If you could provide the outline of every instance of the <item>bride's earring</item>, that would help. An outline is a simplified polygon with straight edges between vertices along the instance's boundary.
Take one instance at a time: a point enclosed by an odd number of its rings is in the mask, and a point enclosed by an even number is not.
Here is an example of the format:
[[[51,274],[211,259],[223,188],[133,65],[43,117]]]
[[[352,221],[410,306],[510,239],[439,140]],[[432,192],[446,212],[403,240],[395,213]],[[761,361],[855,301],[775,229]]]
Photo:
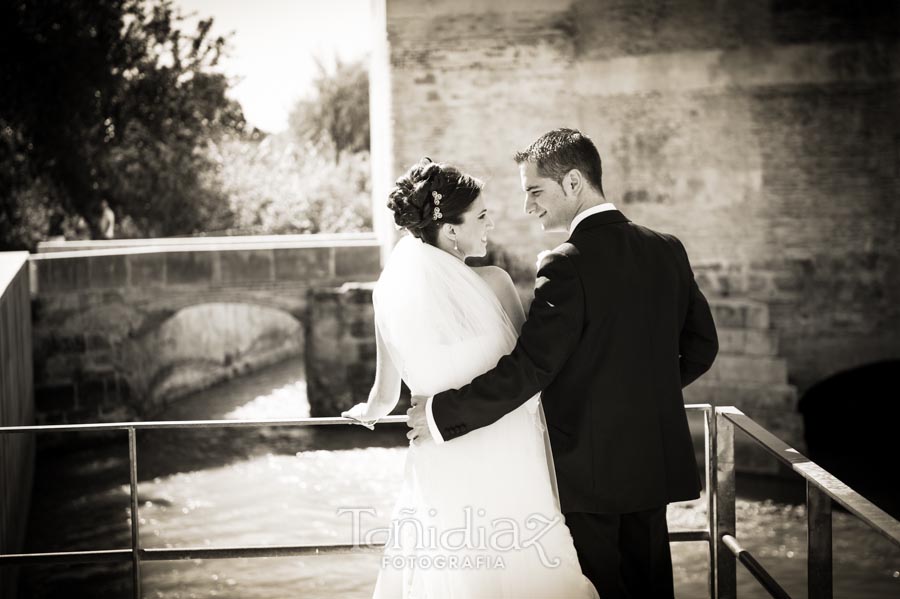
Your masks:
[[[454,251],[458,251],[459,248],[458,247],[457,239],[455,237],[454,240]]]

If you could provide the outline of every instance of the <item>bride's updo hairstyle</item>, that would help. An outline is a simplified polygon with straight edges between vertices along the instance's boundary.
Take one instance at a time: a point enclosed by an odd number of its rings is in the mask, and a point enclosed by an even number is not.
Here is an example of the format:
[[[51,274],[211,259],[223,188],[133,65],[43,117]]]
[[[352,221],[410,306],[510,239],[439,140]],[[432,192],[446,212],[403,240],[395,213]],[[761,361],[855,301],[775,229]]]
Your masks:
[[[437,245],[438,234],[441,224],[461,224],[465,213],[481,192],[483,185],[481,181],[462,173],[453,166],[433,162],[430,158],[426,157],[411,167],[409,171],[395,181],[395,185],[389,195],[388,207],[393,211],[395,224],[406,229],[414,236],[433,246]]]

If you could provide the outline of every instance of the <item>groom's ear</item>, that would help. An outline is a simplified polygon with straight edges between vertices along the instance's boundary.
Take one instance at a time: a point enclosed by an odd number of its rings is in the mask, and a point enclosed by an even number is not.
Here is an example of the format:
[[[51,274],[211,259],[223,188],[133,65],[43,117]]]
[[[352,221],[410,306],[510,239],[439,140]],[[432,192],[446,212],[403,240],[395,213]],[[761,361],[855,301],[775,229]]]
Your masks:
[[[570,195],[577,194],[581,189],[584,183],[584,179],[582,173],[577,169],[571,169],[565,176],[562,183],[565,195]]]

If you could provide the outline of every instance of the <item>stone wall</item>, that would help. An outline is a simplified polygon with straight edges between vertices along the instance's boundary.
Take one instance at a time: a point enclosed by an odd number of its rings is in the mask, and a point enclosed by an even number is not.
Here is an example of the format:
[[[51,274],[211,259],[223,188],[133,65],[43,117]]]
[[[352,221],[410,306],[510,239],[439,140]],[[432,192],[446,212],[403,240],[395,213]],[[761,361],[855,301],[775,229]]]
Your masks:
[[[522,195],[512,154],[549,129],[571,125],[591,135],[603,155],[606,195],[633,221],[678,235],[685,243],[704,291],[720,305],[716,315],[728,314],[734,301],[764,319],[734,328],[735,320],[719,321],[727,339],[744,339],[754,350],[731,345],[719,362],[747,389],[738,393],[731,385],[690,394],[741,407],[775,429],[783,419],[794,419],[789,440],[803,446],[796,424],[796,394],[829,374],[900,354],[900,61],[900,5],[894,2],[716,2],[712,0],[637,3],[630,0],[502,0],[497,2],[386,0],[392,142],[387,146],[396,175],[423,155],[455,163],[487,181],[486,198],[497,225],[491,240],[530,268],[538,251],[557,244],[563,236],[542,234],[537,224],[522,214]]]
[[[34,400],[32,380],[31,331],[31,317],[29,295],[29,275],[26,252],[0,252],[0,427],[34,425]],[[0,555],[23,552],[30,503],[34,461],[34,434],[0,434]],[[0,570],[0,599],[14,599],[17,595],[18,567],[5,567]]]
[[[161,247],[133,247],[74,252],[59,252],[33,255],[34,355],[38,421],[47,423],[125,420],[147,414],[189,392],[286,357],[303,355],[303,327],[309,288],[336,286],[348,281],[372,281],[380,271],[379,247],[374,237],[350,239],[267,241],[232,238],[214,243],[202,240]]]
[[[355,284],[349,283],[337,288],[312,289],[309,293],[306,327],[307,332],[305,358],[307,378],[307,391],[310,403],[310,412],[312,417],[334,417],[356,404],[367,400],[375,375],[376,354],[374,332],[374,313],[372,301],[373,284]]]
[[[347,283],[338,288],[311,289],[309,293],[306,326],[305,368],[307,375],[307,387],[311,416],[334,417],[358,403],[367,401],[374,380],[376,367],[376,352],[372,295],[375,283]],[[403,383],[400,399],[392,414],[405,414],[409,406],[409,389]]]

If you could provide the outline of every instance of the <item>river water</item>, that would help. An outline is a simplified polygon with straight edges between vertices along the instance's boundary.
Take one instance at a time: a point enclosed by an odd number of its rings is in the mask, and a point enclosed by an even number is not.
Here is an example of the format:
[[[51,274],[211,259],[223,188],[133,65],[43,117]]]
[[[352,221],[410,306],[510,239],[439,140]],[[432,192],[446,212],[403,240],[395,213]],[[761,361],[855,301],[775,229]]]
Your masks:
[[[338,513],[339,507],[368,508],[375,512],[362,516],[364,527],[386,527],[394,499],[400,488],[406,442],[404,425],[384,425],[372,432],[357,426],[338,427],[140,431],[138,449],[141,542],[146,548],[351,542],[351,515]],[[27,551],[51,551],[128,548],[130,541],[127,446],[124,438],[94,442],[80,432],[78,447],[65,450],[46,450],[39,452]],[[143,597],[167,599],[214,597],[249,599],[370,597],[381,558],[377,554],[156,562],[142,564]],[[806,597],[806,515],[802,500],[802,487],[738,478],[737,537],[794,597]],[[154,419],[275,418],[308,416],[302,360],[291,360],[178,401]],[[870,598],[900,598],[900,551],[847,513],[834,512],[835,597]],[[132,596],[129,564],[95,564],[71,566],[32,566],[22,569],[24,596],[43,599],[84,597],[111,598]],[[707,597],[707,552],[705,543],[674,543],[673,559],[678,597]],[[701,528],[707,514],[702,500],[669,506],[670,528]],[[769,596],[738,566],[739,596],[743,599]]]

